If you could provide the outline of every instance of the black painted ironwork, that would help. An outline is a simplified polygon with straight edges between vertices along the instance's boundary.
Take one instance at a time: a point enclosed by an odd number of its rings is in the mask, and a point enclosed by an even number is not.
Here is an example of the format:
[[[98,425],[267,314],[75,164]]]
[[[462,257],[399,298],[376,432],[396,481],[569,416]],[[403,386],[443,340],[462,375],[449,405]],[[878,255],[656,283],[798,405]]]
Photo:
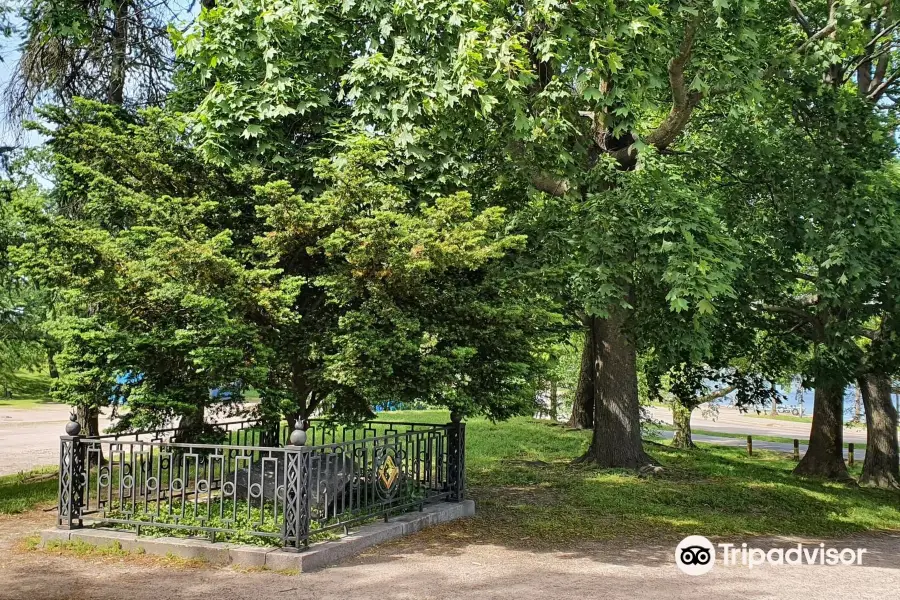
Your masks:
[[[226,444],[186,443],[177,429],[93,436],[65,435],[60,441],[59,526],[70,528],[93,523],[146,532],[175,530],[210,537],[237,534],[269,538],[287,548],[300,550],[314,537],[330,530],[349,528],[362,522],[422,508],[429,502],[464,499],[465,461],[465,425],[457,418],[445,425],[369,421],[354,428],[318,419],[290,428],[265,426],[257,421],[221,423]]]

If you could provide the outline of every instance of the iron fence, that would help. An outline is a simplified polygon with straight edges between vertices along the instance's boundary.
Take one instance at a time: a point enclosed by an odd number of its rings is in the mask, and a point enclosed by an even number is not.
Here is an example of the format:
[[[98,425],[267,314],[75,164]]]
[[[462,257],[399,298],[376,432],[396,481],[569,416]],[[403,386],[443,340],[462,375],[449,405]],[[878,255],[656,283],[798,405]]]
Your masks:
[[[177,430],[81,437],[76,422],[60,440],[59,527],[76,528],[90,522],[147,533],[208,536],[211,540],[264,538],[296,550],[309,544],[310,539],[369,520],[418,509],[434,501],[461,501],[464,496],[465,466],[465,425],[457,419],[448,424],[369,422],[359,427],[347,427],[314,419],[306,429],[266,426],[256,421],[225,423],[226,443],[210,444],[183,442]]]

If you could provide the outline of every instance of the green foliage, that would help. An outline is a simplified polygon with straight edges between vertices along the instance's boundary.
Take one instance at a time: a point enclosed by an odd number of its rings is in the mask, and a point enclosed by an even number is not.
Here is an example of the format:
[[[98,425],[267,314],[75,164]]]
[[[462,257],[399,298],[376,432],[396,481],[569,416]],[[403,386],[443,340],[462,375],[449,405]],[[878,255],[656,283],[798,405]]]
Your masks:
[[[378,140],[362,136],[347,141],[345,151],[316,165],[319,193],[299,194],[290,184],[255,169],[218,168],[204,163],[187,143],[181,119],[152,109],[135,115],[80,100],[71,109],[45,110],[54,188],[48,203],[36,198],[18,203],[29,234],[12,251],[23,275],[63,291],[64,307],[53,326],[63,347],[57,359],[63,372],[57,394],[76,404],[107,404],[113,392],[129,401],[122,427],[150,426],[176,416],[187,417],[203,406],[225,407],[238,401],[249,385],[262,395],[262,412],[307,415],[318,407],[350,419],[368,415],[370,404],[390,400],[431,402],[502,417],[519,412],[529,399],[540,360],[535,349],[557,319],[550,304],[534,300],[505,262],[523,246],[523,237],[509,233],[503,207],[475,208],[471,193],[432,195],[410,184]]]
[[[541,2],[518,8],[505,2],[438,0],[423,2],[353,1],[283,2],[222,2],[202,16],[198,28],[175,41],[180,58],[195,65],[196,76],[211,88],[198,111],[201,145],[207,153],[223,161],[246,155],[301,166],[307,150],[324,141],[325,128],[345,123],[397,133],[397,142],[414,154],[433,149],[442,161],[464,162],[465,149],[481,145],[485,122],[505,123],[502,135],[526,143],[524,159],[549,171],[568,171],[584,162],[585,139],[579,139],[588,124],[578,111],[601,113],[613,138],[644,129],[667,110],[668,62],[677,52],[687,25],[699,27],[702,41],[695,50],[695,61],[701,65],[690,81],[691,89],[704,92],[722,85],[742,88],[758,77],[760,10],[757,2],[724,2],[694,7],[678,3]],[[311,143],[298,148],[291,138],[300,132]],[[541,72],[539,63],[568,66]],[[251,30],[255,43],[244,43]],[[458,153],[449,146],[462,143]]]
[[[196,514],[194,502],[158,502],[159,515],[140,513],[126,517],[131,520],[145,521],[149,524],[140,526],[140,535],[151,537],[207,537],[209,533],[201,529],[191,529],[190,526],[233,529],[234,532],[216,534],[219,541],[264,546],[277,546],[282,527],[276,520],[271,506],[252,506],[246,501],[239,501],[216,499],[209,504],[210,515],[206,515],[207,507],[205,503],[198,504]],[[124,518],[118,508],[113,507],[106,513],[109,518]],[[154,526],[153,523],[180,525],[176,528]],[[252,535],[251,531],[274,534],[270,536]],[[134,530],[137,526],[128,525],[119,527],[128,530]],[[311,530],[316,529],[317,523],[311,523]]]
[[[802,369],[812,379],[832,379],[842,383],[852,380],[863,358],[856,340],[864,329],[874,331],[872,318],[897,312],[894,274],[900,265],[893,250],[900,239],[898,182],[892,156],[894,141],[890,123],[851,90],[824,90],[815,101],[795,97],[790,90],[757,107],[745,109],[740,118],[725,123],[718,132],[725,144],[716,149],[728,165],[722,179],[732,181],[741,193],[730,198],[727,212],[734,231],[740,230],[747,258],[739,293],[756,310],[756,326],[780,338],[792,333],[795,355],[806,362]],[[835,126],[846,131],[846,143],[834,144]],[[880,143],[871,143],[873,132],[882,132]]]
[[[405,156],[406,175],[465,188],[495,185],[528,197],[528,185],[535,174],[550,172],[566,179],[568,188],[581,192],[558,202],[532,197],[527,211],[514,217],[540,259],[542,284],[590,314],[605,315],[613,306],[628,305],[633,282],[661,283],[662,300],[676,313],[693,308],[697,323],[715,310],[716,302],[730,294],[738,253],[714,208],[670,161],[654,156],[643,141],[671,108],[669,63],[693,37],[688,89],[672,93],[757,91],[764,55],[771,41],[763,35],[774,16],[755,3],[722,2],[695,7],[677,3],[540,3],[519,8],[502,2],[431,2],[331,2],[221,3],[202,17],[200,27],[175,42],[181,58],[195,64],[195,76],[211,89],[194,114],[198,143],[207,155],[221,162],[248,160],[295,165],[299,185],[308,185],[309,158],[347,130],[383,131],[393,144],[392,155]],[[478,161],[498,166],[474,171],[479,179],[466,176]],[[248,48],[243,41],[252,24],[258,43]],[[640,156],[640,168],[632,170],[634,156]],[[306,144],[294,143],[300,131]]]
[[[22,231],[10,198],[30,198],[35,196],[35,189],[5,190],[9,197],[0,203],[0,387],[4,393],[18,384],[17,373],[24,370],[38,368],[44,365],[50,350],[56,347],[43,322],[52,306],[52,294],[45,290],[37,288],[28,279],[18,276],[7,252],[8,247],[21,241]],[[9,188],[14,188],[12,182],[4,182]]]

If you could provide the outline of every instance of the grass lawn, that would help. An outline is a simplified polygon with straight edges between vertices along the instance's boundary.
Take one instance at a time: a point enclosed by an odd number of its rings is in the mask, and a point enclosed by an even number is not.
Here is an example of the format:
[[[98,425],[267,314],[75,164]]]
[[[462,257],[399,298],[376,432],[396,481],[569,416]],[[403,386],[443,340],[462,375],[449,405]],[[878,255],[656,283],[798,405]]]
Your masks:
[[[647,449],[665,469],[660,476],[645,478],[626,470],[600,470],[591,466],[570,464],[587,447],[589,432],[568,430],[565,426],[518,417],[502,424],[480,419],[467,421],[467,468],[468,494],[478,502],[477,517],[453,525],[449,533],[467,541],[561,548],[572,543],[621,538],[639,542],[678,539],[689,534],[716,536],[784,535],[835,536],[871,530],[900,530],[900,494],[796,478],[789,473],[795,464],[787,454],[756,451],[751,459],[743,448],[703,446],[691,452],[648,442]],[[39,475],[0,477],[0,513],[18,512],[40,503],[53,503],[56,492],[56,478],[44,479]],[[381,420],[445,423],[450,419],[445,411],[406,411],[379,414]],[[850,472],[858,477],[859,463]]]
[[[470,419],[467,426],[467,470],[469,490],[478,505],[478,514],[469,527],[473,536],[560,544],[574,541],[621,537],[655,539],[668,536],[674,539],[689,535],[786,535],[833,536],[869,530],[900,530],[900,494],[849,487],[822,481],[802,480],[790,474],[796,463],[786,454],[756,450],[750,459],[743,448],[728,448],[704,445],[692,452],[649,443],[647,449],[666,469],[661,477],[642,478],[627,470],[602,471],[594,467],[570,464],[588,445],[589,433],[526,418],[495,424],[483,419]],[[447,421],[446,412],[382,413],[381,419]],[[858,477],[861,465],[851,468],[851,474]]]
[[[15,376],[9,388],[12,393],[12,398],[0,397],[0,408],[32,408],[44,405],[51,405],[56,404],[49,399],[50,378],[48,374],[42,372],[20,371]]]
[[[54,504],[57,498],[58,484],[55,467],[47,467],[29,472],[5,476],[0,476],[0,515],[7,514],[17,514],[45,504]]]

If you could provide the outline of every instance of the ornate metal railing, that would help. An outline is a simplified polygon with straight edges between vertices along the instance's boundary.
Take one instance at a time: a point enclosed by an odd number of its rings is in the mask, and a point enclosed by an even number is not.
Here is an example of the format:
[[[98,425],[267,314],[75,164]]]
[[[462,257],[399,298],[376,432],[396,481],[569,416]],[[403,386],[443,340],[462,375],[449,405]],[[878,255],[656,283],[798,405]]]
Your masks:
[[[261,419],[244,419],[215,422],[209,425],[209,431],[215,432],[226,443],[236,445],[254,445],[270,447],[278,447],[286,439],[289,432],[284,427],[280,433],[277,426],[264,424]],[[165,427],[139,431],[107,433],[90,437],[95,439],[108,440],[124,440],[183,443],[200,441],[190,439],[191,433],[179,427]]]
[[[73,421],[60,441],[59,527],[74,528],[93,523],[135,530],[139,533],[174,533],[226,538],[267,537],[291,549],[306,546],[312,537],[369,520],[418,509],[431,502],[463,500],[465,473],[465,425],[456,419],[447,425],[411,423],[370,422],[358,427],[345,427],[319,420],[294,429],[267,427],[256,421],[223,424],[229,443],[203,444],[182,442],[177,430],[82,437],[79,424]]]

